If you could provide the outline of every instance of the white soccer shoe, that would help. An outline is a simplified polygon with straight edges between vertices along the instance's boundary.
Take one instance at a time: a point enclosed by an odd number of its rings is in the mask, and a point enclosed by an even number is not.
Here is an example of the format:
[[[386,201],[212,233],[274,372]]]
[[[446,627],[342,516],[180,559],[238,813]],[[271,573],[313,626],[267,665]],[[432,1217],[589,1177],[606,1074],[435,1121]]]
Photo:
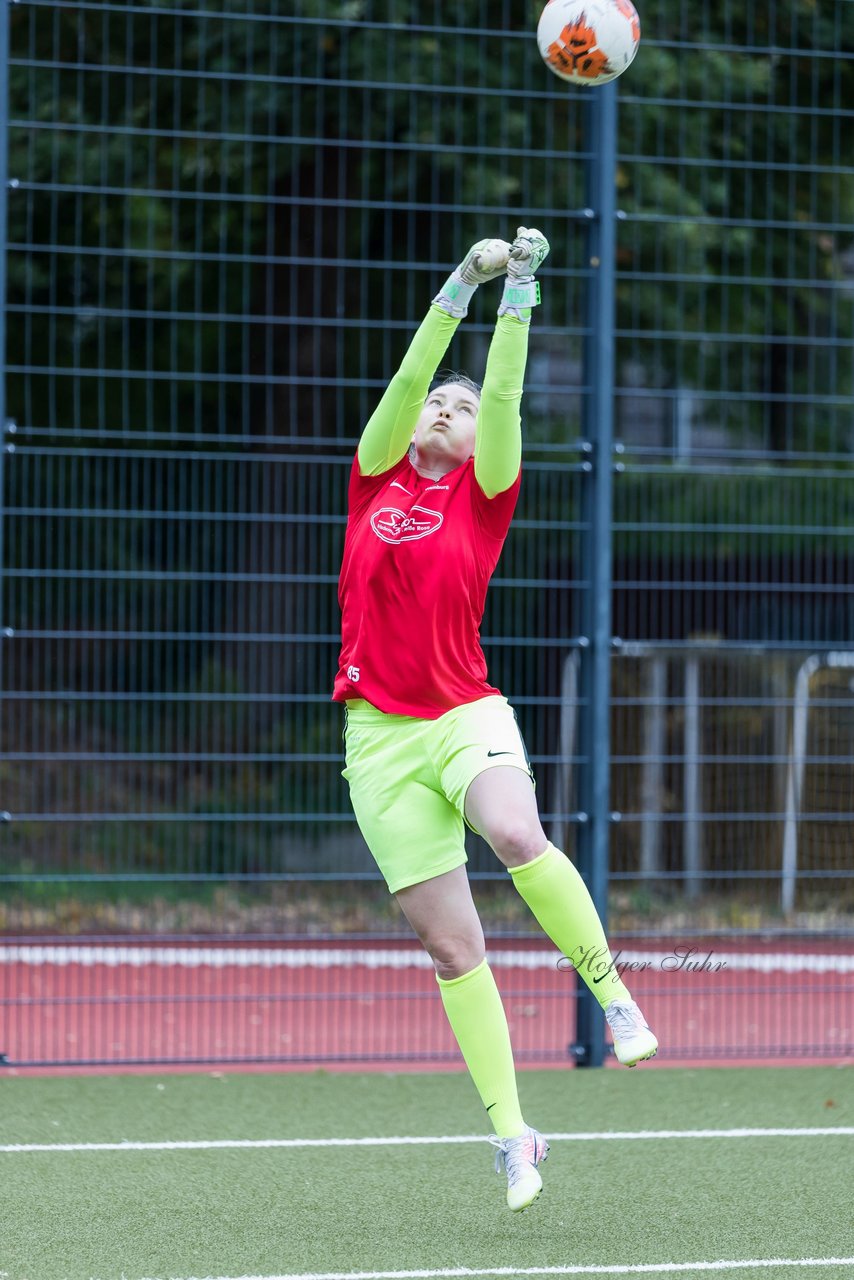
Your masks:
[[[620,1063],[629,1067],[635,1066],[638,1062],[652,1058],[657,1053],[658,1041],[651,1031],[636,1002],[632,1000],[613,1000],[605,1010],[605,1017],[612,1032],[616,1057]]]
[[[496,1173],[500,1173],[502,1162],[508,1178],[507,1202],[510,1209],[516,1212],[526,1209],[537,1199],[542,1190],[542,1179],[536,1166],[547,1158],[550,1146],[540,1133],[526,1125],[522,1135],[509,1138],[499,1138],[496,1134],[489,1137],[490,1143],[497,1148],[495,1162]]]

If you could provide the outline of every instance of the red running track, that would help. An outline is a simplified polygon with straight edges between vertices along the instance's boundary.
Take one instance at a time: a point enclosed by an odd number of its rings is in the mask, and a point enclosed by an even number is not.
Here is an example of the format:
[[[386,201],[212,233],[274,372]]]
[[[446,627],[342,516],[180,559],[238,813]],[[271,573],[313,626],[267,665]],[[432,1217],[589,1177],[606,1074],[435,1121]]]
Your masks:
[[[417,946],[398,942],[377,944],[69,943],[7,943],[0,948],[0,1051],[12,1067],[240,1066],[380,1070],[461,1068],[461,1058],[446,1022],[430,963]],[[663,1046],[655,1065],[695,1063],[840,1061],[854,1060],[854,958],[844,944],[812,943],[796,951],[779,943],[744,942],[709,945],[693,942],[694,957],[643,943],[612,944],[619,963],[631,966],[624,976]],[[490,947],[490,958],[504,1001],[518,1066],[566,1068],[574,1063],[568,1048],[574,1037],[576,977],[556,953],[542,944],[501,940]]]

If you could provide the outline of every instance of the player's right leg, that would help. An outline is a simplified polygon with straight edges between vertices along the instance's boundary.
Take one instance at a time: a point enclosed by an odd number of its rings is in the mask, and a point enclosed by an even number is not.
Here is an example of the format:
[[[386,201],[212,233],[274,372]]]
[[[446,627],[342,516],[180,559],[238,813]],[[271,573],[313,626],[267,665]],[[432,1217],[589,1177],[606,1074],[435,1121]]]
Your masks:
[[[482,927],[473,901],[465,866],[399,890],[396,895],[399,905],[433,961],[441,997],[449,1021],[490,1120],[501,1137],[519,1136],[525,1128],[519,1105],[514,1064],[507,1021],[499,993],[486,958]]]
[[[435,786],[433,767],[422,739],[421,722],[365,709],[349,714],[345,737],[347,767],[343,773],[350,785],[351,800],[362,834],[388,885],[433,960],[445,1012],[500,1144],[513,1144],[503,1152],[508,1181],[508,1204],[515,1209],[524,1208],[537,1197],[542,1185],[535,1163],[548,1152],[541,1138],[531,1161],[524,1158],[529,1132],[521,1115],[509,1031],[501,999],[486,959],[482,928],[471,895],[465,864],[464,826],[459,812]]]
[[[473,1080],[496,1131],[490,1140],[496,1147],[496,1172],[503,1166],[508,1180],[507,1203],[516,1212],[532,1204],[543,1188],[537,1164],[546,1158],[549,1148],[544,1138],[524,1123],[519,1105],[514,1061],[504,1008],[492,973],[486,959],[482,927],[474,904],[464,866],[398,891],[396,900],[433,960],[445,1011]]]

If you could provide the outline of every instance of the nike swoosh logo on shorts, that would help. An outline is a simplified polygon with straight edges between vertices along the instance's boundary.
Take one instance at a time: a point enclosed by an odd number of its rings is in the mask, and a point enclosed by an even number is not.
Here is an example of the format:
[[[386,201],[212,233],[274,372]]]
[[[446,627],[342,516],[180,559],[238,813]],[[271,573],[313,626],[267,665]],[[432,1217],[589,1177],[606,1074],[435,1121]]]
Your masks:
[[[513,752],[507,751],[500,751],[498,752],[488,751],[487,754],[488,757],[493,757],[501,755],[515,754]]]

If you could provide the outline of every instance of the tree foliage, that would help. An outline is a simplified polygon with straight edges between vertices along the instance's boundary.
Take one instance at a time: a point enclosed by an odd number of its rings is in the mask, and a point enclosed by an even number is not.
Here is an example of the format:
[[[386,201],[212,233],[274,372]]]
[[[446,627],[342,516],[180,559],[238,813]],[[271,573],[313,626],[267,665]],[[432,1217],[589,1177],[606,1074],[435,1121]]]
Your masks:
[[[10,173],[21,181],[10,201],[10,302],[25,309],[10,330],[10,362],[57,371],[12,377],[9,397],[16,413],[34,422],[89,430],[230,432],[351,436],[404,343],[392,328],[378,341],[372,326],[412,327],[446,267],[486,228],[509,234],[519,220],[544,221],[553,244],[543,334],[557,358],[556,383],[578,380],[573,334],[583,322],[585,284],[585,157],[591,151],[584,90],[569,90],[543,69],[532,36],[539,7],[525,0],[462,0],[449,12],[404,0],[304,1],[296,18],[289,6],[264,18],[231,4],[221,12],[75,9],[14,9]],[[852,290],[850,286],[854,184],[845,138],[854,114],[854,8],[784,0],[763,9],[716,0],[696,10],[664,0],[646,13],[641,53],[621,83],[618,180],[620,206],[618,325],[621,377],[666,420],[676,396],[693,395],[701,422],[719,428],[735,446],[841,450],[850,441]],[[461,343],[466,364],[477,360],[483,342],[473,327]],[[567,432],[556,395],[541,430]]]

